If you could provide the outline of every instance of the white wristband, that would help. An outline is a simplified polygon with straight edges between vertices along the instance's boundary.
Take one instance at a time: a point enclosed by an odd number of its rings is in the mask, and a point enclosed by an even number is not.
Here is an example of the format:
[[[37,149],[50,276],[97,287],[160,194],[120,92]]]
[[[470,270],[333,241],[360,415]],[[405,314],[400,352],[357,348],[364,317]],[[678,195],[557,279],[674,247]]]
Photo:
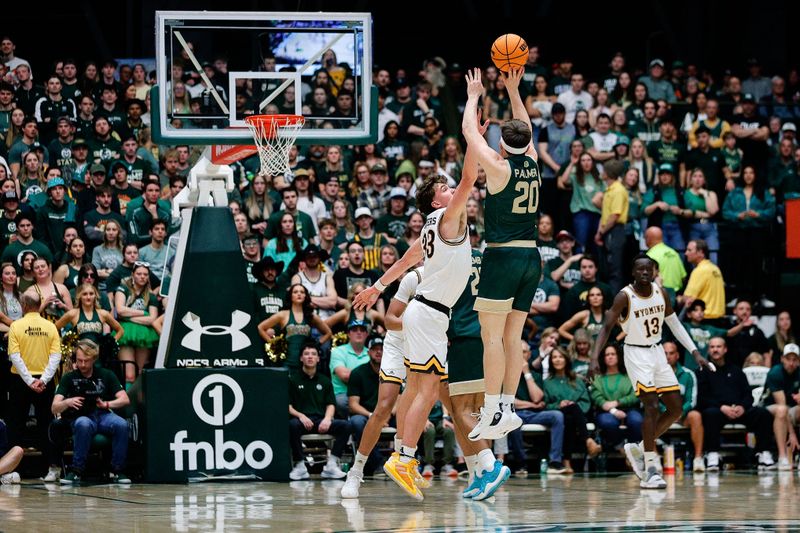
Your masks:
[[[609,410],[609,411],[612,415],[614,414],[619,410],[615,407],[614,407]]]
[[[529,380],[533,379],[532,373],[529,372],[524,374],[524,379]]]
[[[385,285],[378,279],[373,285],[378,291],[382,293],[386,290],[387,286]]]

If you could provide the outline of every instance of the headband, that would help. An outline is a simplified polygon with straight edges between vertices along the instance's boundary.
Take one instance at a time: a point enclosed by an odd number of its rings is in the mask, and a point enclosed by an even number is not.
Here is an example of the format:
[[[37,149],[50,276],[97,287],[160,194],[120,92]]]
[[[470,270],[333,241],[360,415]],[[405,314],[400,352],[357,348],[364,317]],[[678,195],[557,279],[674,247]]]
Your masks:
[[[501,137],[500,142],[501,146],[505,149],[505,151],[511,154],[517,155],[526,154],[528,147],[528,145],[520,148],[517,148],[509,146]]]

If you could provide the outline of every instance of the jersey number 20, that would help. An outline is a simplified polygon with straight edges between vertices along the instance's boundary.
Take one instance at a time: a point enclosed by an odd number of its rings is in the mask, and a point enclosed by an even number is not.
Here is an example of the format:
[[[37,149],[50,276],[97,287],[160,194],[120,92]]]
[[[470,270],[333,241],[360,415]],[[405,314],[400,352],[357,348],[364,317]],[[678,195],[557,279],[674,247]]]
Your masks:
[[[538,194],[539,182],[536,180],[528,182],[521,181],[516,183],[515,187],[515,191],[519,191],[522,193],[514,199],[512,210],[512,214],[531,214],[537,212],[539,199]]]

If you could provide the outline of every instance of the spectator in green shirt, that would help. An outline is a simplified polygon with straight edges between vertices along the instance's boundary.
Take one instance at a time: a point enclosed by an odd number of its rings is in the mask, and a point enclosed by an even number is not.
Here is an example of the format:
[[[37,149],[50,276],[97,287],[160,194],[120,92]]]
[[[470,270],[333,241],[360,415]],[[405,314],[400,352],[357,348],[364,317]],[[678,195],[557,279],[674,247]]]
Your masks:
[[[576,239],[581,246],[594,248],[592,239],[597,229],[601,217],[602,194],[604,187],[594,159],[587,151],[577,157],[571,156],[570,162],[558,179],[558,188],[562,190],[571,190],[570,210],[573,216],[573,223]]]
[[[766,376],[765,388],[769,393],[765,401],[767,408],[775,419],[775,434],[779,456],[778,465],[778,470],[792,470],[791,458],[800,446],[797,436],[796,429],[800,420],[800,366],[800,347],[796,344],[790,343],[785,345],[780,364],[773,367]],[[787,453],[787,441],[791,453]]]
[[[663,242],[663,232],[659,227],[651,226],[645,232],[645,243],[648,249],[646,254],[657,262],[659,271],[663,286],[676,292],[682,289],[687,273],[683,264],[681,255]]]
[[[328,377],[318,372],[319,348],[312,342],[303,347],[300,357],[301,369],[289,375],[289,422],[290,444],[295,465],[290,474],[290,479],[295,480],[308,479],[309,475],[303,459],[302,444],[301,439],[302,435],[311,433],[330,434],[336,438],[329,459],[321,474],[323,478],[338,479],[345,477],[338,464],[351,433],[350,423],[345,420],[334,419],[335,407],[336,402],[331,381]]]
[[[708,344],[711,338],[716,337],[734,337],[740,333],[745,327],[748,327],[754,323],[751,317],[738,323],[728,330],[716,327],[704,322],[705,302],[699,299],[694,301],[688,306],[686,316],[690,320],[682,322],[684,327],[695,343],[702,356],[707,358],[708,350]],[[685,352],[684,361],[684,367],[695,372],[698,368],[696,362],[689,352]]]
[[[668,163],[662,163],[658,170],[658,180],[655,186],[646,192],[643,200],[644,214],[648,217],[647,226],[659,226],[663,230],[664,240],[671,248],[681,251],[685,249],[685,241],[679,223],[679,217],[683,217],[686,211],[682,207],[683,198],[677,192],[674,167]]]
[[[563,451],[564,457],[563,463],[566,469],[565,473],[573,473],[569,459],[573,453],[578,452],[585,446],[585,450],[592,458],[603,450],[589,435],[586,426],[587,421],[586,417],[591,405],[588,391],[583,381],[577,378],[572,369],[572,364],[570,359],[561,347],[555,347],[550,354],[550,375],[544,382],[544,400],[546,409],[558,409],[563,413],[565,422]]]
[[[703,455],[704,433],[702,422],[702,417],[699,411],[695,409],[697,401],[697,380],[694,372],[679,364],[680,352],[676,343],[671,341],[667,341],[662,344],[668,362],[674,371],[679,384],[679,390],[683,401],[681,418],[676,423],[689,428],[694,451],[693,472],[705,472],[705,466]],[[661,403],[659,409],[663,412],[667,408]]]
[[[642,437],[641,430],[643,419],[639,400],[628,377],[625,372],[622,355],[617,345],[611,344],[604,348],[603,356],[598,361],[602,373],[593,380],[591,395],[592,401],[598,412],[596,419],[598,427],[603,433],[605,443],[616,448],[621,448],[623,438],[629,442],[638,442]],[[624,431],[620,428],[623,424],[627,427]]]

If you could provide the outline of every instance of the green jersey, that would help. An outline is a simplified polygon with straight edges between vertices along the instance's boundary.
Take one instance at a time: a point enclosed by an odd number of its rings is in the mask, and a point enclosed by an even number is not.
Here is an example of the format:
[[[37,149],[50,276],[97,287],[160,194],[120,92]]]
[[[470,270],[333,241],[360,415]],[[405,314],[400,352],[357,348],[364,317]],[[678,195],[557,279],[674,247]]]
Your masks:
[[[539,191],[541,184],[541,177],[537,162],[527,155],[513,155],[507,158],[510,168],[510,177],[504,188],[495,194],[488,193],[485,202],[485,239],[487,243],[508,243],[512,241],[536,241],[538,234],[538,221]]]
[[[449,338],[472,337],[481,338],[480,327],[478,317],[478,312],[473,309],[478,292],[478,285],[480,277],[482,254],[479,250],[472,249],[472,264],[471,273],[467,285],[452,309],[451,318],[448,333]]]
[[[691,322],[683,322],[683,326],[694,342],[699,352],[704,358],[708,358],[708,346],[711,338],[716,336],[726,338],[727,336],[727,330],[715,327],[705,323],[695,324]],[[698,366],[693,356],[687,351],[684,352],[684,367],[692,371],[697,370]]]

